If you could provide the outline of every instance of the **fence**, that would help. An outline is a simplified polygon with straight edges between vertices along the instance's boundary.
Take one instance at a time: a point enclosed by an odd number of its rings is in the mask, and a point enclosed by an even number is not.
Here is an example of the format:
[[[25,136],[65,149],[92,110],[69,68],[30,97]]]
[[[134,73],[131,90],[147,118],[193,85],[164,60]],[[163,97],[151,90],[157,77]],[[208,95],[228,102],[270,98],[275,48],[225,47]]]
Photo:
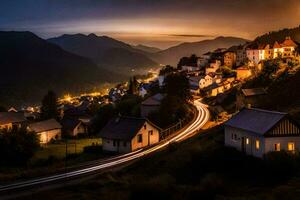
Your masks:
[[[170,137],[174,135],[177,131],[181,129],[190,122],[190,120],[188,117],[187,119],[181,120],[175,124],[165,129],[160,132],[160,141],[161,141]],[[192,109],[194,114],[194,118],[195,116],[197,111],[194,109]]]

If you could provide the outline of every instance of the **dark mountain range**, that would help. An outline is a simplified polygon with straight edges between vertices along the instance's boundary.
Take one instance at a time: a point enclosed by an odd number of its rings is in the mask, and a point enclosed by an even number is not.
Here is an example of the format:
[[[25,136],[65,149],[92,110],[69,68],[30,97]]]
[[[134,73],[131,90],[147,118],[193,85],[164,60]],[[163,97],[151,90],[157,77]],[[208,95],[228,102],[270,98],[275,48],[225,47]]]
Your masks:
[[[57,93],[70,92],[84,90],[98,83],[111,80],[111,77],[107,77],[108,72],[101,70],[89,59],[67,52],[58,46],[48,42],[29,32],[0,32],[0,64],[1,68],[0,79],[1,95],[0,104],[4,97],[8,98],[15,97],[9,100],[11,101],[21,99],[24,103],[27,100],[37,100],[50,89],[54,89]]]
[[[147,52],[134,48],[127,44],[117,40],[111,38],[106,36],[98,36],[94,34],[85,35],[81,34],[76,34],[74,35],[63,35],[59,37],[48,39],[48,41],[57,45],[58,45],[65,50],[84,57],[90,58],[102,68],[127,74],[133,69],[145,69],[158,65],[158,64],[146,56]]]
[[[270,32],[258,37],[253,41],[260,44],[274,44],[276,40],[277,41],[280,42],[284,41],[284,39],[288,36],[295,41],[299,43],[300,43],[300,25],[299,27],[288,29],[283,29],[278,31],[274,31]]]
[[[162,50],[160,49],[155,47],[151,47],[143,45],[136,45],[138,46],[133,46],[133,48],[143,51],[149,53],[156,53]]]
[[[209,51],[212,51],[218,48],[228,48],[235,45],[243,44],[247,42],[247,40],[241,38],[231,37],[219,37],[212,40],[204,40],[199,42],[183,43],[181,44],[167,49],[151,55],[151,58],[156,61],[163,64],[167,64],[176,65],[181,57],[186,56],[190,56],[191,54],[195,54],[199,56]]]

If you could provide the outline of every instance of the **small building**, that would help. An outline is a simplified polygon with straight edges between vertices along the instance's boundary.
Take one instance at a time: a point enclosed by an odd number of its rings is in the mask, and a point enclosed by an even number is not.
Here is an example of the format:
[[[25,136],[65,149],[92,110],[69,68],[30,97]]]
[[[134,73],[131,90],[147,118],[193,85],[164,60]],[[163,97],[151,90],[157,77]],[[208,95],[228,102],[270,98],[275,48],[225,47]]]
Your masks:
[[[148,98],[141,103],[141,116],[144,117],[148,117],[148,116],[150,113],[158,111],[160,107],[161,103],[165,96],[164,94],[159,93],[157,94],[152,96]]]
[[[236,76],[237,80],[243,80],[247,79],[252,76],[252,71],[249,67],[245,66],[240,66],[242,67],[238,67],[236,70]]]
[[[197,66],[189,66],[185,65],[183,66],[182,67],[182,71],[192,72],[197,71],[198,71],[201,69]]]
[[[53,140],[56,140],[61,139],[61,132],[62,126],[54,119],[49,119],[51,120],[47,120],[30,124],[28,127],[28,130],[34,132],[39,136],[41,145],[42,144],[46,144]]]
[[[229,90],[230,88],[231,90],[231,83],[227,81],[223,81],[220,83],[214,83],[211,85],[207,87],[202,90],[207,96],[209,96],[213,97],[219,95],[217,94],[221,94]]]
[[[206,74],[215,73],[216,73],[216,71],[220,68],[221,64],[221,61],[219,60],[215,60],[211,62],[209,66],[209,67],[206,68],[205,71]]]
[[[293,152],[300,149],[300,127],[297,122],[290,118],[288,114],[279,112],[257,109],[251,109],[245,108],[225,123],[225,145],[231,147],[232,147],[249,155],[262,158],[266,153],[273,151],[279,151],[284,150],[288,151]]]
[[[65,118],[61,121],[62,125],[62,131],[65,135],[74,137],[79,135],[80,134],[88,134],[88,126],[84,124],[81,120],[77,119]]]
[[[21,129],[19,128],[25,127],[25,126],[27,122],[26,118],[24,117],[23,113],[9,112],[0,112],[0,130],[5,130],[9,131],[16,128],[17,129]]]
[[[224,58],[223,56],[224,64],[224,65],[230,68],[234,68],[232,67],[236,66],[236,64],[237,56],[235,52],[231,51],[226,51],[228,52],[224,53]]]
[[[252,88],[250,89],[243,89],[237,94],[237,98],[236,104],[238,109],[240,109],[246,107],[258,107],[260,106],[260,102],[265,98],[267,93],[265,89],[263,88]]]
[[[138,149],[153,145],[159,142],[160,128],[159,128],[148,120],[144,118],[120,117],[116,117],[108,122],[108,123],[100,132],[100,137],[102,138],[102,142],[103,150],[106,151],[122,153],[126,153],[134,151]]]

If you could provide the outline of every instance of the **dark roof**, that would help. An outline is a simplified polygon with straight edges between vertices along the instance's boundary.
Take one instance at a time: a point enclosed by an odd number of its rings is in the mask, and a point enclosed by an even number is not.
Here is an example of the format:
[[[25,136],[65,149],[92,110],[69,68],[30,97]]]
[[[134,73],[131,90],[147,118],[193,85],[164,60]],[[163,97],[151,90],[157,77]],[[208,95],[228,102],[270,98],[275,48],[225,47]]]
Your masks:
[[[250,96],[263,95],[267,94],[264,88],[253,88],[251,89],[242,89],[242,94],[243,92],[244,96],[248,96],[246,97]]]
[[[2,125],[10,123],[16,123],[25,122],[26,120],[25,116],[24,118],[24,113],[7,112],[0,112],[0,125]]]
[[[62,126],[64,130],[69,130],[73,131],[78,125],[82,123],[79,119],[65,118],[61,121]]]
[[[148,98],[144,101],[143,100],[142,105],[147,106],[158,106],[162,103],[161,102],[166,95],[164,94],[159,93],[157,94],[152,96]]]
[[[37,133],[44,132],[44,131],[48,131],[56,129],[60,129],[63,127],[54,119],[51,119],[43,121],[30,124],[29,127],[31,130]]]
[[[158,129],[160,129],[146,119],[144,118],[123,117],[116,117],[108,122],[106,126],[100,131],[100,135],[102,138],[113,139],[122,140],[126,140],[126,141],[130,140],[134,137],[147,121],[149,123],[152,125]]]
[[[265,134],[272,128],[281,120],[288,115],[287,114],[287,113],[258,109],[250,108],[252,109],[245,108],[238,113],[225,123],[226,126],[229,126],[241,129],[255,133],[260,135],[264,135]]]
[[[199,88],[199,84],[198,86],[194,85],[191,85],[190,83],[190,89],[193,90],[198,90]]]

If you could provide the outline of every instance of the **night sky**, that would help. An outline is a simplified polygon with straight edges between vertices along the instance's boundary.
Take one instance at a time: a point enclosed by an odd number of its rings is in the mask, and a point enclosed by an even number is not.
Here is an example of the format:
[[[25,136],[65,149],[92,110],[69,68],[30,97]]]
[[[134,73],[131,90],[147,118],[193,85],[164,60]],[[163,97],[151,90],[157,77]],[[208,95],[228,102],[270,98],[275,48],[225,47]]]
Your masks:
[[[135,44],[140,43],[157,46],[163,48],[182,42],[191,41],[197,41],[222,35],[227,36],[235,36],[252,39],[261,34],[270,31],[288,27],[294,27],[300,25],[300,0],[1,0],[0,5],[0,30],[28,30],[33,32],[44,38],[48,38],[66,33],[95,33],[98,35],[108,35],[127,42]]]

